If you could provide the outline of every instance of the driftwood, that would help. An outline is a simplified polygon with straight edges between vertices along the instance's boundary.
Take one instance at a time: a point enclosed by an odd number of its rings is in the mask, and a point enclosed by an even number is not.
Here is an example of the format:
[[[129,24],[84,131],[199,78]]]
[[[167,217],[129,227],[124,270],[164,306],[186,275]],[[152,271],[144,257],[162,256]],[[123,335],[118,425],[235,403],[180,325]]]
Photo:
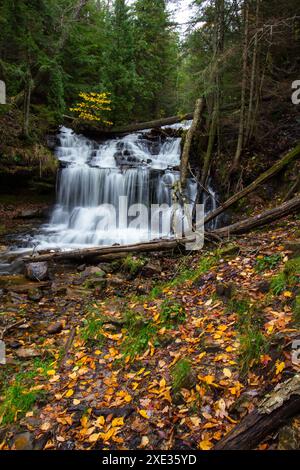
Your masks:
[[[197,100],[196,103],[194,115],[192,124],[187,133],[186,136],[181,158],[180,177],[181,190],[185,189],[188,176],[188,166],[190,155],[193,138],[197,130],[200,125],[205,105],[205,101],[203,98]]]
[[[299,145],[287,154],[273,166],[263,173],[254,181],[248,186],[242,190],[235,194],[222,204],[218,208],[207,215],[205,219],[205,223],[206,223],[214,219],[234,204],[247,195],[252,192],[260,185],[272,177],[279,172],[294,160],[300,156],[300,145]]]
[[[254,449],[267,437],[276,431],[285,424],[294,416],[300,412],[300,375],[295,375],[294,377],[279,385],[259,404],[258,408],[245,417],[233,430],[217,443],[213,450],[249,450]]]
[[[300,197],[296,197],[291,200],[277,207],[268,210],[256,216],[251,217],[247,219],[225,227],[214,230],[212,233],[216,234],[221,237],[232,235],[238,235],[247,232],[251,230],[268,224],[274,221],[298,211],[300,211]]]

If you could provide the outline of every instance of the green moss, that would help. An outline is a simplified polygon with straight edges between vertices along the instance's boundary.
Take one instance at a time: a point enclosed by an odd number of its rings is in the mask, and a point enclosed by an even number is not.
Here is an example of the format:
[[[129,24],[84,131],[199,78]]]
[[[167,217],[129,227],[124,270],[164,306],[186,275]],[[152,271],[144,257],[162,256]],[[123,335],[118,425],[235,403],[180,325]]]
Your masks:
[[[123,260],[122,261],[122,265],[123,269],[133,275],[137,274],[143,267],[144,266],[146,261],[142,258],[138,258],[131,255],[129,255]]]
[[[294,321],[296,325],[300,325],[300,295],[298,295],[295,300],[293,307],[293,321]]]
[[[180,359],[171,370],[172,382],[172,391],[175,395],[179,393],[183,388],[190,388],[192,380],[191,381],[192,369],[191,362],[187,359]]]
[[[149,346],[150,341],[153,346],[158,346],[158,334],[157,327],[149,320],[144,320],[138,315],[134,312],[128,311],[125,316],[126,328],[126,333],[125,337],[121,346],[121,350],[124,357],[125,358],[129,356],[132,359],[146,351]]]
[[[12,423],[24,416],[27,412],[31,410],[37,400],[45,396],[45,391],[35,389],[38,377],[43,377],[47,376],[47,372],[51,366],[51,361],[42,361],[38,359],[34,361],[32,369],[28,371],[23,370],[14,376],[13,380],[9,383],[5,383],[2,389],[1,394],[3,398],[0,408],[0,421],[2,425]]]
[[[172,328],[177,325],[184,322],[186,317],[186,313],[184,308],[180,303],[169,300],[167,300],[162,303],[160,314],[160,318],[164,326],[168,328]]]

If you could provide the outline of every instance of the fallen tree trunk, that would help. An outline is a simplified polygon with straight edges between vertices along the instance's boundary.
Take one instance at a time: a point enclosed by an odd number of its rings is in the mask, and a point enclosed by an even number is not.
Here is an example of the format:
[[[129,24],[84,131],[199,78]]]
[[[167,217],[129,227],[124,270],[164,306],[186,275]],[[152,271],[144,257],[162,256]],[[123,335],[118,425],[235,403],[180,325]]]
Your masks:
[[[184,145],[181,159],[180,174],[180,178],[181,190],[184,190],[186,186],[188,175],[188,166],[193,138],[197,130],[200,125],[205,105],[205,101],[203,98],[196,101],[195,110],[192,124],[187,133]]]
[[[205,223],[209,222],[214,219],[234,204],[247,195],[252,192],[260,185],[272,177],[284,168],[294,160],[300,156],[300,145],[299,145],[287,154],[273,166],[263,173],[254,181],[248,186],[234,195],[222,204],[215,210],[208,214],[205,219]]]
[[[91,259],[103,260],[110,260],[123,257],[130,253],[136,253],[162,251],[171,250],[191,243],[196,240],[189,238],[180,239],[160,240],[130,245],[122,245],[107,247],[100,247],[84,249],[83,250],[48,252],[40,254],[28,255],[23,258],[23,262],[59,261],[70,260],[79,261]],[[300,196],[295,198],[277,207],[268,210],[258,215],[232,225],[204,233],[206,239],[219,239],[234,235],[245,233],[251,230],[262,226],[277,220],[300,210]]]
[[[266,396],[266,398],[259,404],[258,408],[245,417],[231,432],[218,442],[213,450],[250,450],[254,449],[268,436],[276,431],[294,416],[300,412],[300,375],[295,375],[294,377],[276,387],[273,392]]]
[[[178,115],[159,119],[141,123],[135,123],[122,127],[106,129],[101,128],[97,126],[89,124],[90,125],[82,125],[83,133],[85,129],[86,129],[90,135],[109,136],[120,134],[127,134],[148,129],[152,129],[159,128],[165,126],[169,126],[187,120],[193,119],[193,113],[189,113],[184,115]],[[70,116],[64,116],[68,119],[70,119]]]
[[[174,239],[168,240],[157,240],[157,241],[141,243],[132,245],[122,245],[106,247],[91,248],[80,250],[68,251],[62,252],[60,251],[38,255],[27,256],[22,259],[26,262],[39,262],[44,261],[81,260],[92,258],[113,259],[113,256],[120,257],[127,253],[133,253],[170,250],[183,245],[191,240],[186,238],[179,240]]]
[[[298,211],[300,211],[300,197],[296,197],[291,200],[277,207],[268,210],[256,216],[251,217],[247,219],[225,227],[217,229],[211,232],[221,237],[226,237],[230,235],[236,235],[240,234],[245,233],[251,230],[268,224],[274,221]]]

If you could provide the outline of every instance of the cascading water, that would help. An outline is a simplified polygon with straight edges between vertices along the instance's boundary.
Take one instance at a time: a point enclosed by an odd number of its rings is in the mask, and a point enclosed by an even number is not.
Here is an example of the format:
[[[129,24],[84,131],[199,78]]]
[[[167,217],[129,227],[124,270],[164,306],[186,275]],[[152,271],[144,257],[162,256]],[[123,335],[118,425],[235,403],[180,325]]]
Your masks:
[[[170,207],[172,203],[172,187],[179,177],[178,167],[180,163],[181,138],[150,139],[146,132],[129,135],[100,144],[94,142],[84,137],[74,134],[72,130],[62,127],[59,136],[60,144],[57,149],[56,154],[62,165],[58,180],[57,203],[50,221],[34,239],[34,245],[39,249],[71,249],[103,245],[128,244],[144,241],[159,237],[171,237],[170,228],[153,233],[149,228],[149,221],[134,225],[128,223],[129,217],[122,217],[119,210],[120,199],[127,197],[127,208],[135,204],[142,204],[149,209],[153,204],[160,205],[165,204]],[[191,179],[188,184],[188,196],[191,203],[196,199],[196,183]],[[215,207],[215,198],[212,190],[206,198],[205,202],[208,211]]]

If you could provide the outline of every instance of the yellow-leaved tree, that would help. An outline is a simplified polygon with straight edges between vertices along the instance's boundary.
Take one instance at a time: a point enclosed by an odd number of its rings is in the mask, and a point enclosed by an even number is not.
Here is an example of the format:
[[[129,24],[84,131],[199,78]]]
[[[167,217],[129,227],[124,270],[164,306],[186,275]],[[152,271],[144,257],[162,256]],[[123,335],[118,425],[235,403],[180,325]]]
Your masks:
[[[109,97],[110,93],[105,92],[101,93],[89,92],[82,92],[78,94],[81,99],[81,101],[76,104],[74,108],[70,108],[70,111],[76,113],[77,117],[86,121],[95,121],[103,124],[110,127],[113,123],[106,119],[107,113],[111,111],[111,100]]]

